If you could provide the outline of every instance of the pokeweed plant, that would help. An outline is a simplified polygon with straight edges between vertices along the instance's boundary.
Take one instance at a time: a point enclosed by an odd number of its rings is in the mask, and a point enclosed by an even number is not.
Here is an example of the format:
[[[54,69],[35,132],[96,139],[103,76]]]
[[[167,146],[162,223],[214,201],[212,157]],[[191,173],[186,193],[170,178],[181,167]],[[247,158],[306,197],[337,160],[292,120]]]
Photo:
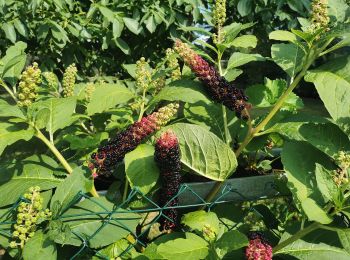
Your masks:
[[[115,258],[130,250],[124,258],[173,259],[191,256],[195,259],[222,259],[226,257],[254,259],[271,259],[272,252],[281,257],[285,255],[305,259],[316,251],[319,257],[349,257],[347,242],[349,235],[349,161],[350,156],[349,125],[349,53],[340,49],[349,45],[349,6],[343,1],[313,0],[309,20],[302,19],[301,28],[288,31],[276,30],[268,34],[272,44],[270,58],[251,51],[258,45],[258,40],[250,31],[254,24],[226,23],[225,15],[226,1],[220,0],[213,5],[212,22],[216,29],[215,33],[206,32],[212,38],[207,41],[199,39],[191,43],[184,38],[175,40],[174,50],[167,50],[165,58],[153,68],[144,57],[135,64],[123,64],[131,78],[105,82],[75,83],[77,70],[74,65],[68,66],[61,83],[53,72],[40,70],[40,64],[33,64],[23,71],[26,61],[26,44],[20,41],[8,49],[0,64],[1,85],[7,93],[1,96],[0,105],[1,128],[0,151],[3,159],[0,192],[5,195],[0,202],[1,246],[8,249],[11,243],[10,255],[30,259],[36,258],[38,249],[54,259],[59,257],[61,245],[94,249],[86,256]],[[300,215],[285,224],[278,220],[266,205],[252,206],[262,217],[270,239],[243,227],[244,219],[237,221],[236,214],[243,210],[231,205],[223,209],[219,206],[208,212],[200,210],[181,215],[176,208],[180,179],[204,178],[217,181],[207,198],[208,203],[217,197],[225,180],[245,167],[254,167],[268,173],[272,172],[272,163],[280,159],[287,177],[289,189]],[[12,222],[20,214],[5,214],[17,201],[25,208],[29,206],[26,193],[39,185],[44,207],[50,216],[37,226],[34,220],[29,226],[35,225],[35,233],[25,231],[23,236],[19,237]],[[140,242],[135,240],[139,227],[149,216],[141,216],[130,209],[148,205],[142,200],[126,204],[129,187],[155,199],[158,190],[160,207],[171,205],[151,221],[158,221],[166,234],[159,237],[159,233]],[[245,64],[256,61],[263,66],[267,60],[273,60],[285,73],[285,79],[265,79],[263,83],[241,89],[232,81],[243,74]],[[330,116],[310,115],[303,107],[302,99],[293,92],[304,80],[314,85]],[[114,178],[106,197],[98,197],[95,187],[104,181],[105,173]],[[111,224],[109,212],[115,212],[116,205],[128,207],[129,211],[118,212],[118,218],[124,226]],[[271,159],[271,146],[282,147],[281,155]],[[255,156],[253,164],[244,165],[253,150],[256,154],[263,151],[262,157]],[[329,235],[333,240],[319,239],[321,233]],[[155,140],[152,135],[158,130],[163,131]]]

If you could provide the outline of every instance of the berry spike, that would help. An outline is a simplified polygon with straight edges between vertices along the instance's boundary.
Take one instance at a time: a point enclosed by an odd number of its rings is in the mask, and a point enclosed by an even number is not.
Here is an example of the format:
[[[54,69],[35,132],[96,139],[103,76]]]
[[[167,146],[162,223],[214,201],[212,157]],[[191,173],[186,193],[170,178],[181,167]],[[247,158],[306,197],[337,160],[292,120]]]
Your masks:
[[[175,134],[169,130],[162,134],[160,138],[157,140],[155,148],[155,160],[160,170],[160,174],[162,186],[160,193],[159,206],[162,207],[173,207],[178,205],[178,199],[173,197],[178,193],[181,181],[181,176],[180,172],[181,168],[180,159],[180,150],[177,138]],[[164,230],[170,231],[175,229],[178,223],[178,214],[177,209],[168,209],[163,211],[163,215],[160,219],[161,229]]]
[[[245,252],[246,258],[248,260],[272,260],[272,247],[264,237],[262,233],[258,232],[253,232],[248,235],[249,241],[249,243],[247,247]]]
[[[179,105],[172,103],[161,108],[156,112],[144,117],[139,121],[134,123],[125,130],[119,133],[105,145],[99,147],[96,153],[91,154],[91,160],[89,164],[90,169],[94,171],[93,175],[96,177],[97,175],[109,173],[118,163],[124,159],[125,154],[133,150],[145,139],[170,121],[170,120],[177,112]]]
[[[231,110],[236,112],[237,117],[242,117],[242,113],[244,109],[249,107],[248,102],[247,104],[248,99],[242,90],[235,87],[219,74],[216,69],[212,66],[193,50],[185,43],[178,39],[177,39],[175,43],[175,49],[185,62],[202,82],[206,85],[208,93],[213,100],[217,102],[221,103]]]

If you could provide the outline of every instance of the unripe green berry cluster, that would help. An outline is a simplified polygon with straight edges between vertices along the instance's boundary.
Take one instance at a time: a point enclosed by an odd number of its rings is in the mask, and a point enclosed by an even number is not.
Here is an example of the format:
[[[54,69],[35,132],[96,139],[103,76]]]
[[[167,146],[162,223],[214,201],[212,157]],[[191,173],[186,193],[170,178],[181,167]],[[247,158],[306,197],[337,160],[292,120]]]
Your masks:
[[[217,28],[221,28],[225,22],[226,18],[226,0],[216,0],[215,3],[215,7],[213,13],[213,19],[214,23]]]
[[[88,83],[85,89],[85,99],[88,101],[90,101],[92,96],[92,94],[95,90],[96,88],[94,84],[92,83]]]
[[[42,74],[46,81],[49,89],[56,89],[58,84],[58,81],[56,75],[52,72],[43,72]]]
[[[63,78],[62,84],[64,97],[67,97],[74,96],[74,87],[76,79],[77,71],[76,65],[73,63],[67,67],[64,73]]]
[[[311,30],[315,31],[321,28],[328,30],[328,24],[330,20],[328,16],[328,0],[313,0],[312,3],[311,19],[312,25]]]
[[[151,83],[152,79],[150,78],[152,77],[148,62],[146,61],[144,57],[141,57],[136,63],[136,72],[135,70],[136,78],[136,86],[137,86],[139,90],[143,91],[147,89]]]
[[[38,224],[45,220],[49,219],[52,214],[49,209],[42,209],[43,199],[40,193],[40,187],[36,186],[37,187],[30,187],[27,193],[26,192],[23,196],[26,201],[20,202],[17,211],[17,215],[16,224],[13,225],[14,230],[12,234],[14,239],[10,243],[10,248],[15,248],[19,247],[23,248],[25,244],[28,239],[34,236]]]
[[[181,73],[180,68],[176,54],[175,50],[168,48],[166,51],[166,57],[168,65],[169,68],[172,69],[171,77],[173,80],[177,80],[181,78]]]
[[[37,96],[37,92],[38,86],[41,82],[41,71],[38,67],[38,65],[35,61],[32,66],[27,67],[25,71],[22,74],[20,78],[18,94],[18,100],[19,98],[18,105],[21,107],[29,107],[35,100]]]

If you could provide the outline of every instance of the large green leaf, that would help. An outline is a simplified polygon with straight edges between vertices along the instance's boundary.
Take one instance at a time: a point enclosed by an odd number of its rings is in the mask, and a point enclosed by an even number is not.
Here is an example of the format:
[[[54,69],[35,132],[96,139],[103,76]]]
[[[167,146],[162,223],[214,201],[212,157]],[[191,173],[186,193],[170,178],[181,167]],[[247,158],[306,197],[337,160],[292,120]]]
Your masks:
[[[196,81],[188,80],[178,80],[171,83],[160,91],[155,97],[151,103],[163,100],[174,101],[183,101],[189,103],[193,103],[201,101],[209,103],[209,101],[205,94],[201,83]]]
[[[221,236],[219,240],[215,242],[216,252],[217,250],[218,255],[222,257],[226,254],[234,250],[244,247],[248,245],[248,240],[246,236],[240,232],[236,230],[232,230],[227,232],[226,232]]]
[[[93,92],[90,103],[88,104],[87,109],[88,115],[92,115],[98,113],[104,112],[111,108],[112,108],[119,104],[125,103],[134,97],[133,93],[125,87],[118,84],[102,84],[96,86],[96,90]]]
[[[322,196],[318,189],[315,174],[314,175],[316,163],[321,164],[328,169],[333,169],[334,167],[329,158],[324,154],[312,146],[304,142],[299,142],[296,141],[292,142],[286,142],[282,151],[282,162],[288,178],[288,186],[292,193],[294,198],[298,204],[304,211],[310,219],[319,221],[321,223],[329,224],[329,219],[321,207],[324,206],[324,201]],[[320,213],[315,216],[314,212]]]
[[[312,260],[329,259],[346,260],[350,258],[350,254],[348,254],[345,250],[322,243],[315,244],[306,242],[302,240],[297,240],[297,241],[283,248],[275,253],[277,255],[287,255],[295,257],[301,260]]]
[[[25,65],[26,59],[26,55],[24,51],[26,49],[27,45],[26,43],[22,42],[17,42],[16,44],[7,49],[6,54],[0,61],[0,74],[3,79],[8,82],[12,85],[14,85],[19,77],[20,77],[22,71]]]
[[[26,118],[21,110],[15,105],[11,105],[4,100],[0,99],[0,117],[18,117],[16,118],[26,119]]]
[[[326,169],[321,165],[317,163],[316,164],[316,170],[315,170],[317,185],[318,188],[321,192],[326,201],[331,201],[335,198],[338,191],[338,189],[334,181],[332,176],[332,172]]]
[[[175,132],[179,140],[181,152],[181,162],[197,174],[201,175],[213,180],[223,181],[233,173],[237,166],[237,161],[234,153],[231,148],[215,135],[204,128],[200,126],[196,125],[182,123],[171,125],[171,129]]]
[[[142,31],[142,28],[137,20],[131,18],[125,17],[124,16],[123,20],[125,24],[126,27],[133,33],[137,35],[138,34]]]
[[[286,41],[294,43],[298,40],[296,35],[291,32],[282,30],[278,30],[271,32],[269,35],[269,39],[274,40],[282,41]]]
[[[20,140],[24,140],[26,141],[30,140],[33,136],[34,132],[33,128],[24,129],[16,125],[10,123],[4,122],[0,122],[0,155],[1,155],[6,147]]]
[[[56,131],[70,125],[72,123],[71,116],[73,115],[76,105],[76,97],[69,97],[67,98],[51,98],[47,100],[39,102],[34,104],[32,109],[33,109],[32,117],[34,117],[36,122],[36,126],[42,128],[40,127],[45,127],[48,132],[53,135]]]
[[[30,238],[26,243],[23,249],[23,259],[25,260],[29,260],[36,259],[41,260],[56,259],[57,257],[57,251],[56,244],[46,235],[40,230],[35,233],[34,237]]]
[[[282,43],[280,44],[273,44],[271,48],[271,56],[277,65],[278,65],[291,77],[292,77],[301,70],[304,54],[305,54],[302,49],[295,45],[290,43],[286,44]]]
[[[344,229],[338,229],[337,232],[339,239],[344,249],[350,254],[350,229],[348,228]]]
[[[346,78],[342,76],[343,72],[339,75],[328,71],[313,71],[308,73],[305,77],[306,81],[313,82],[315,85],[320,97],[324,103],[326,108],[331,116],[346,134],[350,136],[350,82],[347,73]]]
[[[252,35],[243,35],[236,38],[232,41],[232,46],[236,47],[237,48],[255,48],[257,44],[257,40],[256,36]]]
[[[133,151],[126,154],[125,159],[125,167],[126,175],[130,183],[131,187],[139,187],[140,191],[146,194],[154,187],[158,179],[159,175],[159,171],[157,166],[154,160],[154,146],[146,144],[141,144]]]
[[[315,147],[334,159],[339,151],[350,151],[350,142],[347,135],[340,130],[338,126],[328,123],[330,124],[307,124],[303,125],[299,128],[299,132],[302,137],[311,144]]]
[[[60,218],[63,222],[69,226],[73,235],[64,241],[60,241],[60,239],[55,240],[55,242],[78,246],[82,245],[83,242],[81,238],[89,240],[89,247],[93,248],[97,248],[105,246],[127,236],[130,232],[134,232],[140,220],[140,216],[134,213],[132,213],[123,209],[119,209],[115,211],[116,206],[103,197],[95,198],[86,199],[67,210]],[[108,213],[115,212],[110,220]],[[101,213],[105,211],[105,215]]]
[[[51,200],[51,210],[55,203],[59,203],[60,207],[60,211],[56,213],[60,214],[68,206],[75,201],[76,196],[81,192],[86,193],[90,191],[92,186],[92,182],[91,173],[90,174],[90,178],[88,177],[89,171],[85,171],[80,167],[74,169],[72,173],[61,183],[57,187],[55,192]]]
[[[55,177],[55,173],[62,175],[57,163],[51,158],[45,155],[35,155],[25,159],[11,163],[4,164],[0,165],[0,194],[6,194],[0,201],[0,207],[13,203],[32,186],[39,186],[43,190],[50,189],[55,187],[60,184],[63,180]]]
[[[157,249],[157,253],[158,253],[166,259],[173,260],[195,260],[204,259],[208,254],[208,243],[203,239],[196,235],[192,233],[186,233],[186,238],[179,238],[167,241],[167,242],[159,244]]]
[[[182,224],[187,226],[193,230],[197,231],[202,232],[205,227],[209,227],[216,235],[218,235],[220,222],[217,216],[214,212],[207,212],[203,210],[199,210],[201,211],[196,211],[185,214],[182,218],[181,221]]]
[[[234,52],[230,57],[228,61],[227,70],[238,67],[253,61],[263,61],[266,59],[259,54],[245,54],[247,53]]]

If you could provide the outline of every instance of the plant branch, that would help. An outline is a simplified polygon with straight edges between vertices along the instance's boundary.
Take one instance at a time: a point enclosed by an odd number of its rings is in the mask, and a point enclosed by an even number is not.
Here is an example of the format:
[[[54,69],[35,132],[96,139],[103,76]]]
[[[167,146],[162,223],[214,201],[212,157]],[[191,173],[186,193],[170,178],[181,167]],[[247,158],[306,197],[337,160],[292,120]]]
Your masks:
[[[70,174],[74,171],[62,155],[57,149],[54,144],[49,141],[41,131],[37,128],[35,128],[36,130],[36,134],[34,135],[46,144],[46,145],[56,157],[68,173]]]
[[[275,253],[277,252],[288,245],[303,237],[313,231],[321,227],[323,225],[317,222],[315,222],[313,223],[307,227],[299,231],[287,239],[283,241],[273,248],[273,253]]]
[[[14,100],[16,103],[18,100],[15,95],[3,80],[0,79],[0,86],[3,86],[5,89],[10,95]]]

